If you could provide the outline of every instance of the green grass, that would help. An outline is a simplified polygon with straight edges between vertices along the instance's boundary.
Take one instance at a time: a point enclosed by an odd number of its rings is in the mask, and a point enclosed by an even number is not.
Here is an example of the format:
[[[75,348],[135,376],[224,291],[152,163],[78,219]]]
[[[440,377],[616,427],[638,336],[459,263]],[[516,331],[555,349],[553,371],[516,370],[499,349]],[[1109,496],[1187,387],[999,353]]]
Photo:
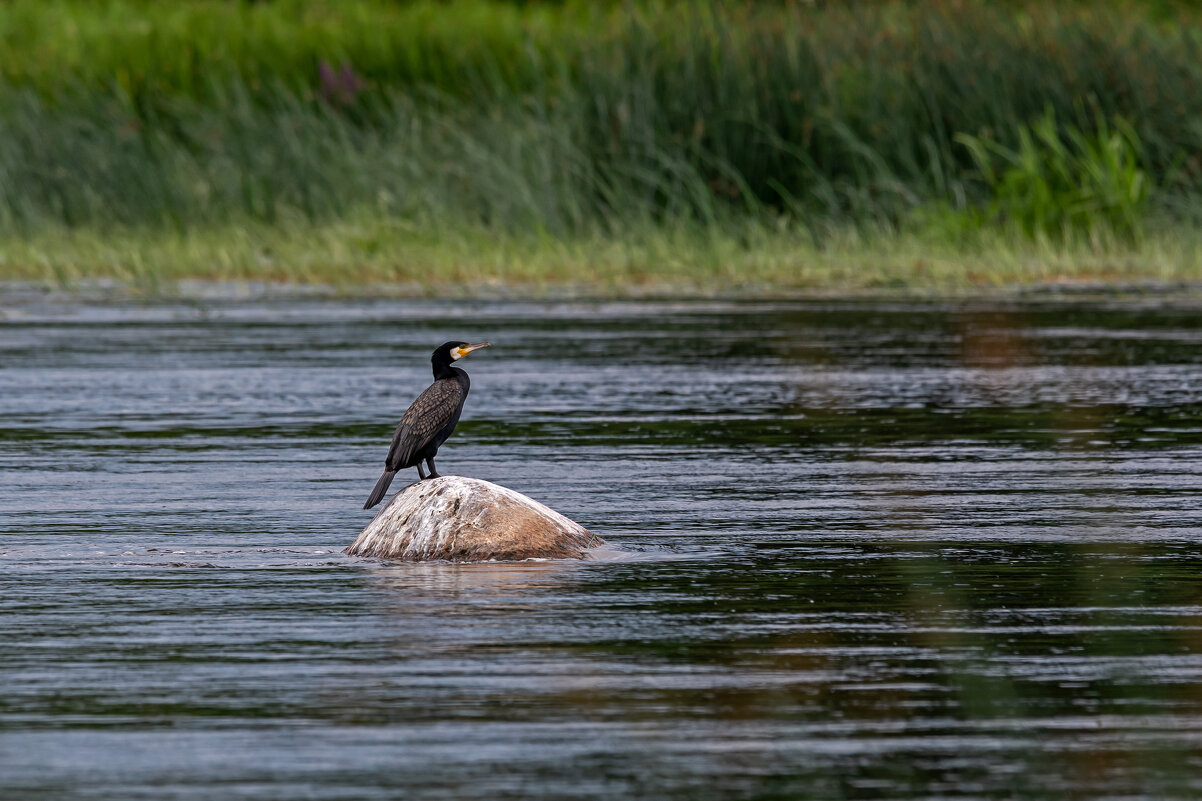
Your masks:
[[[953,240],[937,229],[873,234],[854,228],[828,231],[819,245],[806,230],[767,229],[752,221],[736,226],[654,225],[616,237],[600,234],[569,239],[528,234],[501,235],[484,228],[437,232],[370,212],[316,227],[300,220],[179,233],[153,229],[59,229],[10,240],[0,247],[0,275],[70,287],[90,278],[115,278],[143,293],[173,294],[184,279],[322,284],[338,292],[403,295],[476,295],[507,291],[531,295],[769,295],[806,291],[974,291],[1043,283],[1202,282],[1202,236],[1183,229],[1148,232],[1140,242],[1015,238],[1001,231],[987,230]]]
[[[1019,126],[1017,147],[1010,149],[990,140],[963,134],[957,139],[968,148],[994,198],[987,211],[1000,222],[1015,225],[1025,236],[1070,237],[1075,233],[1097,238],[1110,232],[1127,240],[1138,240],[1142,234],[1150,188],[1139,138],[1130,124],[1118,119],[1113,131],[1105,119],[1099,119],[1093,134],[1060,125],[1050,112],[1029,125]]]
[[[116,85],[126,93],[149,92],[207,98],[211,87],[235,79],[252,86],[281,84],[298,93],[312,91],[319,83],[319,62],[352,61],[356,72],[375,86],[425,86],[462,96],[530,88],[544,81],[548,71],[542,64],[557,53],[568,59],[576,41],[594,38],[599,21],[617,19],[614,11],[594,11],[591,4],[522,6],[478,0],[395,2],[388,0],[274,0],[270,2],[244,2],[237,0],[186,0],[170,3],[139,0],[7,0],[0,15],[0,74],[8,84],[33,87],[46,97],[79,87],[107,90]]]
[[[1194,278],[1193,229],[1202,217],[1202,11],[1173,4],[1063,4],[960,2],[829,4],[679,2],[512,4],[466,0],[439,3],[196,0],[167,4],[136,0],[9,0],[0,19],[0,276],[252,277],[332,283],[421,280],[428,287],[494,281],[610,287],[658,282],[691,287],[943,285],[1139,273]]]

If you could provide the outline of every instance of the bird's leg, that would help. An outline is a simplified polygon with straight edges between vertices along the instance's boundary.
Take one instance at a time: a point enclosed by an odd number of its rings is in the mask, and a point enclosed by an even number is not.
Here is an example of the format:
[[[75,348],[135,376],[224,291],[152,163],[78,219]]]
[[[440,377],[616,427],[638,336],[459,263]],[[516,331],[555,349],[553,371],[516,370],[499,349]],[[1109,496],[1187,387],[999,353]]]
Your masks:
[[[423,471],[422,466],[420,461],[416,464],[419,474],[419,481],[427,479]]]
[[[431,478],[441,477],[437,471],[434,462],[433,457],[427,457],[426,462],[429,468]]]

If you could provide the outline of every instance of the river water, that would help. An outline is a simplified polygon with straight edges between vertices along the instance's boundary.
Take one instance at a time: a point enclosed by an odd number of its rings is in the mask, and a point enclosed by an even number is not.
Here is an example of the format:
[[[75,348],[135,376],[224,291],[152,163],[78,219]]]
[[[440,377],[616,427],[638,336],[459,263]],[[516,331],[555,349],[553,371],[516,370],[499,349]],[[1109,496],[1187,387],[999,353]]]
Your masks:
[[[1202,793],[1202,307],[1186,300],[945,302],[453,302],[268,299],[148,305],[74,302],[24,295],[0,304],[0,799],[783,798],[1188,798]],[[466,565],[381,563],[340,554],[371,516],[360,508],[378,475],[396,419],[428,381],[432,347],[458,338],[495,344],[464,361],[474,381],[461,424],[438,458],[441,472],[481,477],[529,494],[586,525],[610,542],[589,561]]]

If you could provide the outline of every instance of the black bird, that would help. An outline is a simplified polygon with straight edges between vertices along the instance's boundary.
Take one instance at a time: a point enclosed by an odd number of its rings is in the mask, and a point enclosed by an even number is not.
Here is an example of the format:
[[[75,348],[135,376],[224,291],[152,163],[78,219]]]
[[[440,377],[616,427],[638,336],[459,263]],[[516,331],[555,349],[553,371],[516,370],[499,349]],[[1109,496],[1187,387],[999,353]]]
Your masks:
[[[429,468],[430,477],[439,477],[434,462],[438,449],[450,436],[459,420],[470,386],[468,374],[451,363],[477,350],[489,346],[488,342],[473,345],[452,341],[443,344],[434,351],[431,358],[434,381],[408,408],[399,423],[385,462],[386,469],[376,484],[363,508],[368,509],[380,503],[397,471],[417,465],[420,480],[427,479],[420,464],[424,460]]]

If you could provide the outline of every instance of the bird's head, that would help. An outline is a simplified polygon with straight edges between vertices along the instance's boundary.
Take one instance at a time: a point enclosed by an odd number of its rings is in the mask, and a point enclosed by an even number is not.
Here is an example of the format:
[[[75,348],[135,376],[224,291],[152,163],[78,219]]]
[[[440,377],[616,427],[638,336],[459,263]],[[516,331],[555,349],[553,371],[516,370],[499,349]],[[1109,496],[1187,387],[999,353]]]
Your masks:
[[[449,341],[438,347],[432,354],[432,362],[436,368],[440,365],[447,365],[462,358],[479,349],[489,347],[490,343],[486,342],[475,344],[457,341]]]

